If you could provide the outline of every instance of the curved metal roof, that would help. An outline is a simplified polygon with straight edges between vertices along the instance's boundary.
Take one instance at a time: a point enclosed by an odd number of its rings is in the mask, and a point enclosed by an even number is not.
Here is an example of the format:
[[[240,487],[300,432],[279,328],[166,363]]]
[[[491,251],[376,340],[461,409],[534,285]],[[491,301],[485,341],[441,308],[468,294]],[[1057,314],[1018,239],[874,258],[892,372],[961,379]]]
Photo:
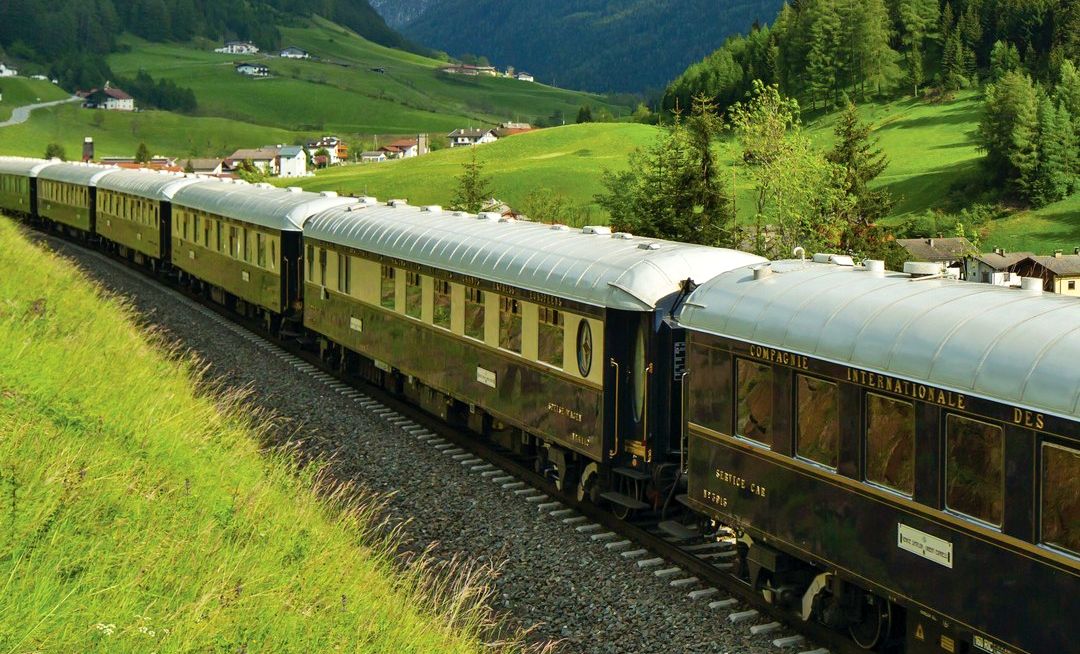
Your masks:
[[[0,174],[10,174],[31,177],[37,177],[39,172],[46,167],[52,165],[59,163],[59,160],[46,160],[42,159],[4,156],[0,158]]]
[[[896,273],[873,273],[862,268],[795,262],[779,262],[772,265],[780,271],[757,280],[749,268],[721,275],[694,291],[678,314],[679,321],[686,327],[798,353],[1075,418],[1080,417],[1080,301],[1074,298],[951,280],[914,278]]]
[[[207,180],[186,186],[176,191],[173,197],[174,204],[282,231],[300,231],[308,217],[321,211],[358,202],[356,198],[343,198],[331,193],[321,194],[301,191],[297,189],[281,189],[265,184],[252,185],[240,182],[225,182],[218,180]]]
[[[90,163],[74,162],[58,162],[41,169],[38,173],[37,178],[67,183],[95,187],[100,179],[107,175],[115,173],[122,169],[116,167]]]
[[[179,189],[192,184],[212,180],[177,173],[161,172],[145,170],[120,170],[101,179],[98,183],[99,188],[160,201],[169,201]]]
[[[706,281],[718,273],[765,260],[743,252],[641,238],[614,236],[602,229],[596,234],[527,221],[502,222],[496,214],[471,215],[399,205],[377,205],[370,199],[351,208],[330,210],[313,217],[304,228],[305,236],[370,252],[602,307],[640,311],[653,309],[661,299],[677,291],[682,280]]]

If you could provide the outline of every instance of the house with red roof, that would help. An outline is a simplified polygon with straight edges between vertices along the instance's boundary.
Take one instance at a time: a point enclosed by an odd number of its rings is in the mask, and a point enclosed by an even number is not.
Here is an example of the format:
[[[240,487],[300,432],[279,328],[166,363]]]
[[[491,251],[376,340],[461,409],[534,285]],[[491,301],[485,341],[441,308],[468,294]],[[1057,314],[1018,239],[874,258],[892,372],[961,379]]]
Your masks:
[[[76,94],[84,99],[82,107],[90,109],[101,109],[117,111],[135,111],[136,108],[134,98],[122,90],[111,86],[107,81],[103,89],[94,89]]]

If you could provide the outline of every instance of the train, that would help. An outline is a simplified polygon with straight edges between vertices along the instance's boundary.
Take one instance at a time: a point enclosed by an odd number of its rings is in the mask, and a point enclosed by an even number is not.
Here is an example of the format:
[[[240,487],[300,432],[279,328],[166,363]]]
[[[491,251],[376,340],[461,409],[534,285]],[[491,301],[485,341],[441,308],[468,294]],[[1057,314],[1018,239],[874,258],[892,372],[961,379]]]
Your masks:
[[[911,654],[1039,654],[1077,650],[1080,591],[1080,302],[1034,289],[1017,290],[951,280],[914,265],[907,273],[886,271],[883,263],[827,253],[775,262],[745,252],[645,238],[599,226],[576,228],[409,204],[195,176],[0,156],[0,210],[112,254],[260,324],[271,335],[307,346],[340,371],[375,384],[448,422],[529,461],[561,489],[627,520],[654,519],[673,541],[732,536],[736,546],[730,573],[792,616],[846,632],[862,650]]]

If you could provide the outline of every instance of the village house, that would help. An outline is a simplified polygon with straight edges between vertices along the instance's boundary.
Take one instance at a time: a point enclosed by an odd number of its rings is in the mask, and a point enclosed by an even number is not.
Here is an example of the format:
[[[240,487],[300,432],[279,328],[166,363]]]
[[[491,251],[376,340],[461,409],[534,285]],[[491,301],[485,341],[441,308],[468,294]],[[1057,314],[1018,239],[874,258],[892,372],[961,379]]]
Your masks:
[[[293,46],[291,46],[284,49],[280,52],[280,57],[294,59],[309,59],[310,55],[308,52],[300,48]]]
[[[428,146],[427,134],[419,135],[415,138],[407,138],[394,141],[380,148],[380,151],[385,153],[388,159],[401,159],[414,157],[429,153],[430,149]]]
[[[896,243],[902,247],[909,255],[913,261],[940,263],[946,268],[947,275],[964,278],[966,259],[973,253],[978,251],[968,239],[961,237],[943,238],[897,239]]]
[[[307,155],[303,147],[299,146],[279,146],[277,163],[278,173],[279,177],[301,177],[307,175]]]
[[[534,129],[529,123],[511,122],[504,122],[499,125],[499,127],[494,130],[496,137],[503,138],[530,131]]]
[[[224,171],[224,161],[219,158],[192,158],[184,161],[183,166],[186,171],[198,174],[216,176],[222,175]]]
[[[459,147],[483,144],[496,141],[498,138],[493,129],[457,129],[449,134],[450,147]]]
[[[225,163],[229,170],[237,170],[246,162],[250,162],[255,168],[267,175],[275,176],[279,174],[278,161],[279,150],[275,147],[263,147],[255,149],[239,149],[226,158]]]
[[[520,72],[516,74],[515,78],[520,81],[531,82],[536,81],[532,75],[525,72]]]
[[[1080,297],[1080,248],[1075,248],[1073,254],[1065,255],[1060,250],[1049,256],[1029,256],[1016,263],[1013,268],[1016,273],[1023,277],[1035,277],[1043,280],[1043,287],[1045,291],[1075,297]]]
[[[223,54],[244,55],[257,54],[260,49],[251,42],[233,41],[227,41],[223,47],[215,49],[214,52]]]
[[[469,76],[482,76],[499,77],[499,72],[492,66],[456,65],[441,67],[441,72],[452,74],[457,74]]]
[[[120,89],[112,87],[107,81],[103,89],[93,89],[87,92],[80,92],[76,94],[83,99],[83,107],[89,109],[100,109],[116,111],[136,111],[135,100],[128,94]]]
[[[1029,257],[1035,257],[1034,253],[1028,252],[1020,252],[1006,253],[1003,249],[997,248],[992,252],[976,254],[968,257],[965,262],[965,280],[1001,286],[1017,287],[1021,285],[1020,276],[1014,272],[1013,267],[1021,261]]]
[[[265,65],[252,63],[240,63],[235,66],[236,72],[246,76],[257,77],[265,77],[269,76],[270,72],[269,68]]]
[[[0,77],[13,77],[18,75],[18,71],[15,69],[7,67],[4,63],[0,63]]]
[[[314,159],[318,150],[325,149],[327,153],[327,158],[323,165],[335,165],[347,159],[348,155],[348,147],[342,140],[335,136],[324,136],[318,139],[310,141],[306,144],[306,149]]]
[[[136,162],[135,157],[103,157],[98,162],[105,165],[113,165],[122,167],[141,166],[157,169],[171,169],[179,167],[176,159],[162,156],[153,156],[148,162],[142,163]]]
[[[379,151],[365,151],[360,154],[360,161],[363,163],[379,163],[387,161],[388,158],[386,152],[381,150]]]

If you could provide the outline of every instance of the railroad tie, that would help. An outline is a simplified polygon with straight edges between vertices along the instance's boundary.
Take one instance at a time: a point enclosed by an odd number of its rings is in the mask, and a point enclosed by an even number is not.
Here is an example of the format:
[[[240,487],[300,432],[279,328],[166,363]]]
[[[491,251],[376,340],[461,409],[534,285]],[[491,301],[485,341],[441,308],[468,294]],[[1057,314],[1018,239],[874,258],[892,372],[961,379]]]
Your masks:
[[[758,616],[759,612],[754,609],[750,609],[750,610],[732,613],[727,617],[732,624],[742,622],[749,620]]]
[[[801,645],[805,642],[805,638],[800,635],[793,635],[775,639],[771,642],[775,647],[782,648],[787,648]]]
[[[695,576],[685,578],[672,580],[669,584],[671,587],[680,588],[692,585],[698,582],[699,578]]]
[[[752,635],[756,635],[767,634],[777,630],[782,626],[780,622],[771,622],[769,623],[751,626],[750,631]]]
[[[718,593],[718,589],[714,587],[706,588],[705,589],[695,590],[688,593],[688,597],[693,600],[696,600],[710,597]]]
[[[622,552],[621,556],[625,558],[637,558],[644,555],[648,553],[648,550],[644,549],[636,549]]]
[[[729,599],[717,600],[709,603],[709,609],[726,609],[734,607],[738,604],[738,600],[731,598],[727,598]]]

